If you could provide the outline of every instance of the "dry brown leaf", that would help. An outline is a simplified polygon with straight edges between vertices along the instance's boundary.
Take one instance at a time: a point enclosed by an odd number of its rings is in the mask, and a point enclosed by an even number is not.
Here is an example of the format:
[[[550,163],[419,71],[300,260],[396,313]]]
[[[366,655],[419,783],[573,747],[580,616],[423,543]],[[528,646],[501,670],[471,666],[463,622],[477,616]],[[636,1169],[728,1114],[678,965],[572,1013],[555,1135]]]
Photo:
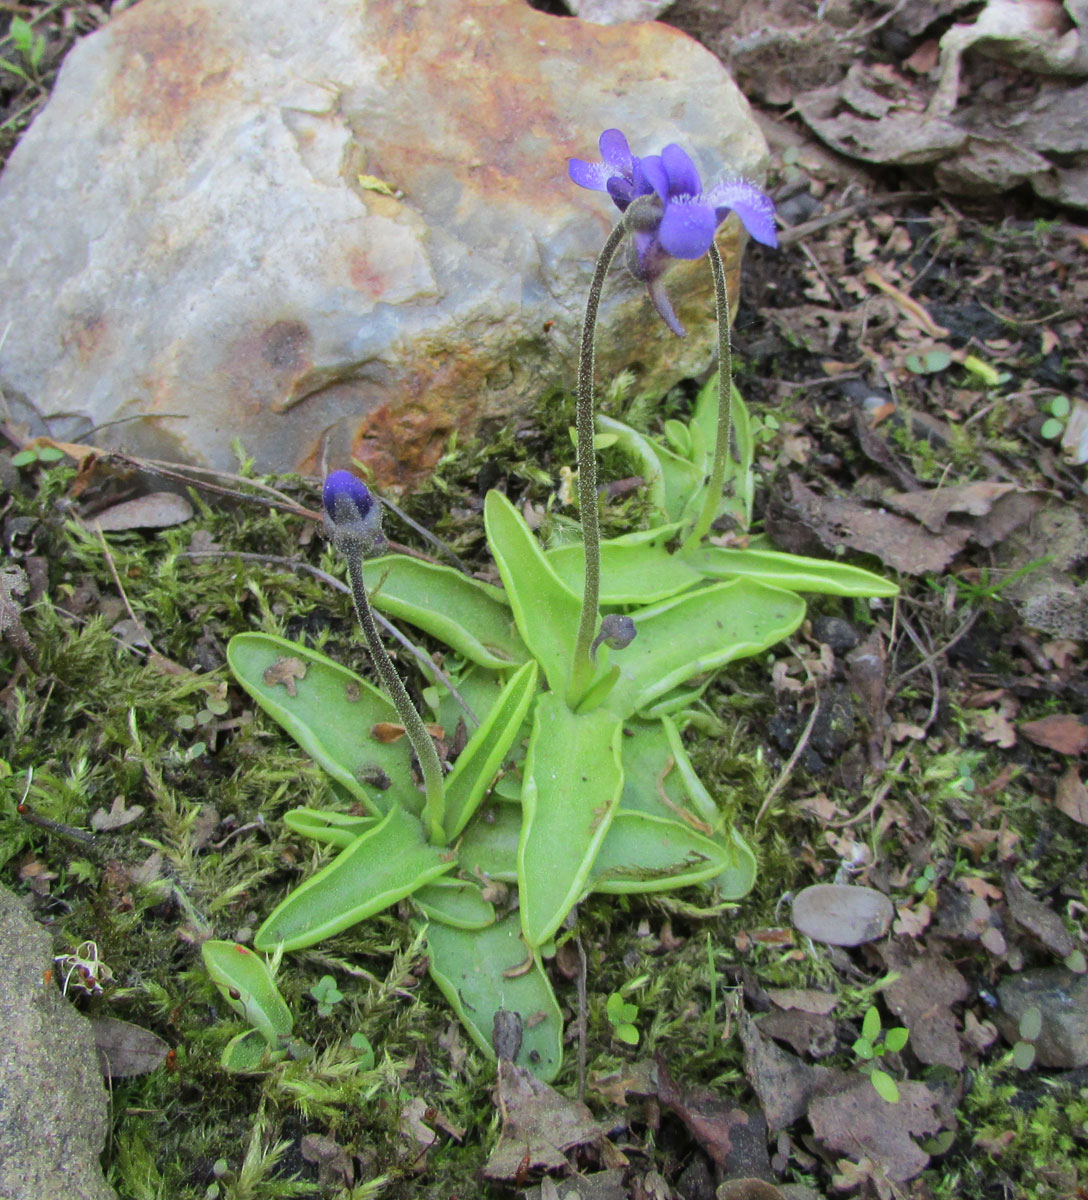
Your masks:
[[[815,1099],[807,1111],[814,1135],[830,1152],[844,1155],[856,1162],[865,1155],[884,1168],[890,1180],[904,1183],[920,1173],[930,1163],[928,1156],[910,1136],[932,1134],[940,1128],[940,1120],[934,1110],[937,1097],[924,1084],[908,1081],[899,1084],[900,1100],[895,1104],[889,1104],[879,1099],[868,1077],[862,1076],[846,1090]]]
[[[757,1023],[762,1034],[788,1044],[798,1055],[806,1055],[817,1059],[825,1057],[836,1049],[835,1022],[830,1016],[816,1014],[794,1009],[783,1010],[775,1009],[758,1018]]]
[[[1058,957],[1063,959],[1073,952],[1075,944],[1058,913],[1031,894],[1010,869],[1004,872],[1004,883],[1009,913],[1013,921],[1039,943]]]
[[[1088,826],[1088,788],[1081,780],[1075,768],[1071,766],[1058,781],[1055,794],[1055,805],[1065,815],[1079,824]]]
[[[264,683],[270,687],[280,684],[284,685],[289,696],[293,697],[297,695],[296,681],[305,677],[308,665],[297,657],[282,657],[264,671],[262,677]]]
[[[809,1014],[826,1015],[833,1011],[840,999],[836,994],[819,991],[814,989],[780,988],[767,988],[767,994],[772,1003],[784,1010],[795,1009]]]
[[[1069,714],[1053,714],[1038,720],[1023,723],[1019,726],[1020,732],[1033,743],[1066,755],[1078,755],[1088,750],[1088,722],[1085,718]]]
[[[159,1067],[165,1060],[170,1048],[162,1038],[143,1027],[111,1017],[95,1017],[91,1021],[101,1073],[106,1079],[147,1074]]]
[[[873,555],[893,569],[916,575],[942,572],[972,537],[969,529],[952,527],[939,536],[925,530],[907,518],[865,505],[848,497],[821,497],[795,476],[790,476],[791,496],[785,504],[779,497],[767,510],[766,528],[777,545],[793,553],[810,554],[824,552],[838,553],[842,547]]]
[[[745,1073],[756,1094],[772,1133],[790,1126],[804,1115],[813,1097],[842,1083],[845,1074],[822,1067],[809,1065],[762,1036],[754,1020],[747,1013],[741,1013],[739,1029],[744,1052]]]
[[[944,1065],[958,1071],[963,1067],[956,1020],[950,1006],[964,1000],[969,992],[966,980],[949,962],[931,953],[913,961],[899,949],[890,947],[882,954],[888,968],[899,972],[899,978],[885,989],[883,994],[889,1007],[903,1022],[910,1032],[910,1050],[922,1063]]]
[[[915,491],[885,495],[885,502],[897,511],[913,517],[934,533],[942,533],[949,514],[958,513],[979,517],[989,513],[997,500],[1010,493],[1022,491],[1016,484],[991,481],[979,481],[973,483],[939,488],[927,491]]]
[[[767,1133],[766,1122],[761,1114],[749,1112],[734,1102],[720,1098],[706,1089],[683,1090],[675,1083],[662,1059],[658,1057],[659,1102],[679,1117],[700,1147],[705,1151],[724,1174],[737,1176],[770,1175],[770,1162],[766,1147]]]
[[[502,1117],[502,1127],[499,1141],[482,1172],[488,1179],[511,1180],[516,1178],[524,1160],[528,1158],[528,1169],[556,1169],[567,1165],[566,1151],[575,1146],[598,1141],[604,1134],[585,1104],[568,1100],[524,1069],[506,1060],[498,1063],[497,1103]]]
[[[351,1187],[354,1180],[354,1168],[352,1160],[346,1149],[332,1138],[318,1134],[307,1134],[301,1138],[299,1150],[303,1159],[317,1167],[319,1180],[324,1186]]]
[[[113,801],[109,813],[103,808],[97,809],[90,819],[91,828],[97,832],[107,832],[117,830],[137,820],[145,810],[143,806],[137,805],[126,807],[124,796],[118,795]]]

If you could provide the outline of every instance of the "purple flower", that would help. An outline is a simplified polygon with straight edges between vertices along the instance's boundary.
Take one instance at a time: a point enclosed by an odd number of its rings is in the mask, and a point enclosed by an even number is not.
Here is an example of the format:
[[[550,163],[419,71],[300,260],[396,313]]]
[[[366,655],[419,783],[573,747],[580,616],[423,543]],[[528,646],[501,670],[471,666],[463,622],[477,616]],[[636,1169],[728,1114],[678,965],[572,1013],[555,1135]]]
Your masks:
[[[323,489],[323,501],[326,529],[337,548],[346,553],[353,548],[361,548],[364,554],[373,553],[384,545],[384,536],[381,529],[381,505],[363,482],[349,471],[337,470],[327,476]]]
[[[739,179],[721,181],[704,192],[699,174],[688,154],[679,145],[668,144],[659,156],[633,157],[623,134],[617,130],[606,130],[599,141],[603,162],[592,163],[577,159],[569,160],[569,177],[579,186],[608,192],[622,213],[639,197],[656,197],[660,211],[647,204],[632,225],[632,254],[628,262],[635,276],[646,283],[657,311],[676,334],[684,336],[660,281],[672,259],[698,259],[709,251],[718,226],[734,211],[751,237],[765,245],[777,246],[773,201],[754,185]]]

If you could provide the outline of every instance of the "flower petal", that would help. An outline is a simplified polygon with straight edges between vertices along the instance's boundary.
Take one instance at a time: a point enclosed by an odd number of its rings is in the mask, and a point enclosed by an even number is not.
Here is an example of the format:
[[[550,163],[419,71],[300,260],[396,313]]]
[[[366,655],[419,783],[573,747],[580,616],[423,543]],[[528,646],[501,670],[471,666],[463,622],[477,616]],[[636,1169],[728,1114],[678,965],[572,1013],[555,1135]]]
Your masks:
[[[616,173],[603,162],[590,162],[573,158],[568,161],[568,172],[571,179],[577,185],[591,190],[606,191],[608,179]]]
[[[653,280],[648,285],[648,292],[654,307],[673,333],[680,337],[686,337],[686,332],[676,316],[663,284],[660,280]]]
[[[629,174],[632,168],[633,160],[626,137],[619,130],[610,129],[603,132],[600,138],[599,145],[603,161],[614,169],[613,173]]]
[[[620,175],[614,175],[608,180],[606,190],[622,213],[626,210],[635,197],[634,187],[630,180]]]
[[[779,245],[775,222],[775,209],[773,201],[755,185],[742,180],[718,183],[704,196],[704,200],[715,207],[721,221],[729,210],[735,212],[749,234],[754,240],[771,247]]]
[[[634,169],[634,182],[636,195],[645,195],[655,191],[663,201],[668,199],[669,179],[660,156],[652,155],[637,160]]]
[[[662,249],[673,258],[694,259],[702,257],[710,248],[718,222],[716,211],[709,205],[697,201],[670,199],[666,206],[657,236]]]
[[[683,196],[699,196],[702,191],[702,184],[697,169],[689,156],[679,145],[669,144],[662,150],[661,159],[668,178],[668,192],[670,197]]]

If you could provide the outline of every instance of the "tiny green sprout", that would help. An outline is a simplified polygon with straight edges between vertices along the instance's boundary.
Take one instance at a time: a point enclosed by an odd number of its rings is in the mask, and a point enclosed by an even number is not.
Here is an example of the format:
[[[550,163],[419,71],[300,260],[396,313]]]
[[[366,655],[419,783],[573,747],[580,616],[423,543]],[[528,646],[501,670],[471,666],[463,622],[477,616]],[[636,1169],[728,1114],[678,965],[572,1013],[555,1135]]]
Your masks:
[[[318,1015],[322,1017],[330,1016],[335,1005],[344,999],[344,995],[339,989],[333,976],[326,974],[311,988],[309,994],[317,1003]]]
[[[360,1070],[367,1071],[374,1069],[376,1058],[375,1053],[369,1039],[361,1032],[357,1032],[351,1035],[350,1044],[357,1054]]]
[[[1062,437],[1071,408],[1069,398],[1064,395],[1059,395],[1052,398],[1046,406],[1046,410],[1051,414],[1043,423],[1040,429],[1040,436],[1048,440],[1056,440]]]
[[[904,363],[908,370],[915,374],[927,374],[938,373],[945,370],[951,365],[952,359],[951,353],[947,349],[936,348],[930,350],[923,354],[912,354],[907,356]]]
[[[1064,964],[1068,970],[1076,974],[1083,974],[1088,972],[1088,961],[1083,951],[1079,949],[1074,949],[1064,960]]]
[[[23,60],[23,65],[0,58],[0,68],[34,85],[40,85],[40,70],[46,46],[45,37],[36,33],[30,23],[17,16],[12,18],[8,34],[15,49]]]
[[[1042,1012],[1037,1006],[1031,1005],[1024,1010],[1019,1023],[1019,1040],[1013,1045],[1012,1058],[1015,1065],[1021,1071],[1030,1069],[1034,1063],[1036,1054],[1035,1043],[1042,1033]]]
[[[618,1040],[630,1045],[638,1044],[640,1036],[638,1030],[633,1024],[639,1014],[637,1005],[625,1001],[621,993],[613,992],[608,997],[606,1003],[606,1012],[613,1029],[613,1034]]]
[[[966,370],[980,380],[985,387],[994,387],[1009,381],[1012,375],[1008,372],[1000,372],[994,367],[973,355],[968,355],[964,358],[963,365]]]
[[[875,1006],[870,1006],[864,1015],[861,1036],[853,1043],[853,1049],[859,1058],[868,1061],[882,1057],[886,1053],[898,1053],[905,1047],[909,1036],[909,1031],[904,1027],[894,1027],[882,1032],[879,1012]],[[863,1068],[868,1075],[875,1090],[887,1103],[898,1103],[899,1091],[895,1080],[886,1072],[874,1066]]]
[[[11,460],[12,465],[18,468],[28,467],[33,465],[50,466],[62,460],[65,456],[63,452],[55,447],[44,445],[33,445],[15,454]]]

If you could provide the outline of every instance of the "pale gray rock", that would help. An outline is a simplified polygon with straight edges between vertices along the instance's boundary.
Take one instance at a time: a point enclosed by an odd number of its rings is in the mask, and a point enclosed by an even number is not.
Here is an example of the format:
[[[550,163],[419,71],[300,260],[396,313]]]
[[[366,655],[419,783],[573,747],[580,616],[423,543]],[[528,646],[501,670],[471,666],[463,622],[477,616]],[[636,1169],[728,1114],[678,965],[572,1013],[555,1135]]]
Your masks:
[[[236,437],[261,469],[315,472],[359,455],[383,483],[412,481],[437,461],[452,431],[522,409],[552,385],[573,386],[577,332],[594,259],[617,214],[605,195],[579,190],[566,178],[567,157],[595,158],[599,132],[616,126],[629,134],[635,154],[656,153],[670,140],[689,148],[708,181],[724,168],[758,179],[766,146],[747,105],[716,58],[683,33],[657,23],[606,27],[537,12],[518,0],[310,0],[303,14],[293,0],[143,0],[73,48],[52,96],[0,175],[0,232],[6,284],[0,297],[0,385],[10,408],[33,432],[230,469]],[[632,364],[647,389],[661,390],[712,361],[713,291],[705,262],[674,266],[668,286],[690,337],[676,340],[656,317],[642,289],[618,269],[607,288],[597,363],[602,377]],[[741,235],[731,217],[718,239],[736,287]]]
[[[887,933],[894,916],[894,907],[886,895],[874,889],[857,885],[819,884],[806,887],[794,898],[791,917],[794,927],[815,941],[832,945],[850,947],[879,939]]]
[[[91,1026],[44,976],[53,966],[51,939],[14,894],[0,886],[0,1011],[5,1015],[0,1025],[0,1195],[6,1200],[117,1200],[114,1191],[105,1182],[99,1161],[107,1133],[108,1101],[101,1077]]]
[[[655,20],[673,4],[675,0],[566,0],[567,7],[576,16],[584,20],[606,25],[630,22],[642,22]]]

